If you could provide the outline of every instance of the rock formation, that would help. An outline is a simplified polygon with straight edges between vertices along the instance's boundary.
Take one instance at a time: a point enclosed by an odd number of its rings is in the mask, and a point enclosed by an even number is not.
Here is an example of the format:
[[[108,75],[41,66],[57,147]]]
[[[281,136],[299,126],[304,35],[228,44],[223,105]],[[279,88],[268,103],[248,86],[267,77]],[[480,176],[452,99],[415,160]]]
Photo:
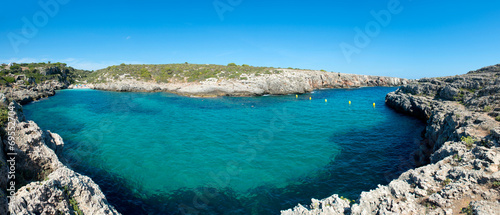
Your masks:
[[[300,94],[310,92],[316,89],[327,88],[350,88],[370,86],[400,86],[408,83],[408,80],[399,78],[346,74],[318,71],[300,70],[282,69],[282,72],[278,74],[252,75],[247,76],[244,80],[240,79],[217,79],[213,78],[200,82],[176,83],[164,83],[146,82],[134,80],[126,80],[112,81],[104,83],[90,84],[89,86],[94,89],[114,91],[151,92],[161,91],[174,93],[187,96],[255,96],[267,94],[279,95],[292,94]]]
[[[0,88],[0,93],[4,93],[4,97],[10,98],[12,100],[16,101],[22,105],[29,103],[29,102],[55,95],[55,90],[64,89],[69,85],[53,80],[51,81],[46,81],[40,84],[36,85],[22,85],[10,87],[5,86]]]
[[[8,171],[6,163],[5,152],[15,152],[16,184],[22,185],[10,199],[8,206],[8,211],[12,214],[75,214],[75,212],[81,212],[84,214],[120,214],[107,201],[99,186],[92,181],[89,177],[79,174],[70,169],[60,162],[57,154],[61,153],[64,144],[60,136],[49,131],[42,131],[35,122],[26,120],[22,112],[22,108],[17,102],[13,102],[9,105],[15,108],[15,114],[12,120],[14,120],[16,125],[12,136],[15,144],[12,150],[6,140],[3,141],[2,156],[0,160],[1,166],[0,173],[6,176]],[[0,214],[8,214],[7,209],[7,195],[1,191],[2,199],[0,207]],[[0,180],[2,186],[7,187],[7,180]]]
[[[294,208],[282,212],[282,214],[441,214],[457,214],[461,212],[469,214],[500,214],[500,122],[500,65],[488,67],[463,75],[450,77],[421,79],[417,82],[406,85],[386,96],[386,103],[394,109],[427,121],[425,133],[425,140],[422,144],[418,153],[420,162],[427,165],[406,172],[385,186],[379,185],[377,189],[361,193],[360,198],[353,204],[341,199],[337,195],[321,200],[313,200],[310,206],[299,205]]]

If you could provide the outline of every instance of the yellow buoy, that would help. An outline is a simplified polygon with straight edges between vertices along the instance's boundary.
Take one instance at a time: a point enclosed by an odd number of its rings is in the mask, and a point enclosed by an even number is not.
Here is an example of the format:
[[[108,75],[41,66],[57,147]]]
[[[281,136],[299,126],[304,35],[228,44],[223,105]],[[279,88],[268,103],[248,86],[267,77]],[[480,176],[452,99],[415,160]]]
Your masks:
[[[309,101],[310,100],[313,98],[309,97]]]
[[[298,95],[296,95],[296,98],[298,98]]]
[[[374,108],[376,106],[374,102],[373,105]]]
[[[327,102],[327,99],[325,99],[325,102]]]
[[[351,105],[351,101],[349,101],[349,105]]]

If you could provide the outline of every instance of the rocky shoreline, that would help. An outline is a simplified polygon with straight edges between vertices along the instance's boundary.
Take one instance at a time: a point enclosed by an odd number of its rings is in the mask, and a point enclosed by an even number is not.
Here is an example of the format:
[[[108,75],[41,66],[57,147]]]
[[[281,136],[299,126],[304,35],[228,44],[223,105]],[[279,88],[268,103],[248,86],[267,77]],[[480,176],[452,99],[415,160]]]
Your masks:
[[[168,92],[186,96],[206,97],[225,96],[259,96],[269,94],[274,95],[301,94],[310,92],[317,89],[330,88],[353,88],[369,86],[400,86],[409,83],[409,80],[400,78],[375,76],[360,75],[337,73],[318,71],[284,69],[278,74],[269,74],[257,76],[253,75],[245,76],[239,79],[222,79],[210,78],[204,81],[198,82],[167,83],[147,82],[134,79],[128,79],[110,80],[104,83],[90,84],[88,86],[93,89],[110,91],[131,92]],[[68,88],[73,88],[76,86],[71,86]]]
[[[10,201],[7,201],[7,193],[0,189],[1,200],[0,205],[0,214],[91,214],[120,214],[108,202],[97,184],[90,178],[75,172],[62,163],[59,159],[63,150],[64,143],[61,137],[55,133],[42,130],[35,122],[26,120],[21,106],[15,101],[7,105],[5,98],[1,105],[13,107],[15,114],[11,119],[15,124],[12,137],[15,143],[13,152],[9,147],[7,139],[2,139],[3,147],[0,147],[0,174],[5,177],[1,177],[0,184],[4,187],[8,187],[7,176],[9,172],[9,166],[7,162],[15,161],[16,188],[21,185],[14,193],[9,193]],[[7,151],[15,153],[15,156],[7,155]]]
[[[245,80],[232,80],[208,81],[197,83],[181,83],[159,84],[130,80],[123,80],[87,86],[101,90],[150,92],[163,91],[189,96],[249,96],[269,94],[280,94],[303,93],[322,88],[338,88],[372,86],[395,86],[407,84],[386,96],[386,103],[394,109],[428,121],[425,133],[426,141],[422,143],[417,159],[426,166],[407,171],[387,185],[368,192],[363,192],[355,204],[337,195],[321,200],[313,200],[310,206],[300,206],[281,212],[286,214],[456,214],[464,209],[479,214],[494,214],[500,212],[500,148],[500,123],[494,119],[500,114],[500,64],[459,76],[441,78],[425,79],[412,83],[405,79],[331,73],[325,74],[318,71],[308,71],[297,75],[296,71],[286,71],[266,77],[252,77]],[[23,171],[23,176],[28,181],[34,181],[18,189],[8,205],[6,197],[0,200],[0,214],[54,214],[58,212],[70,215],[80,210],[84,214],[119,214],[107,201],[99,186],[88,177],[75,172],[61,163],[58,157],[62,151],[64,143],[57,134],[42,130],[32,121],[26,121],[18,102],[14,102],[9,105],[16,107],[16,141],[18,157],[16,168]],[[36,87],[19,88],[15,90],[3,89],[4,96],[0,96],[3,106],[7,105],[7,98],[17,101],[22,104],[53,95],[55,89],[63,89],[70,86],[54,82],[46,82]],[[6,140],[3,140],[0,174],[7,175]],[[0,185],[7,187],[7,181],[2,179]],[[2,189],[0,195],[6,196]]]
[[[16,181],[19,186],[8,204],[7,193],[0,189],[0,214],[72,214],[80,212],[84,214],[120,214],[107,201],[99,186],[90,178],[75,172],[69,168],[59,160],[64,146],[62,138],[57,134],[42,130],[35,122],[26,120],[22,111],[22,105],[55,95],[56,90],[76,87],[65,81],[50,80],[36,85],[17,85],[0,88],[0,105],[4,107],[14,106],[16,115],[11,119],[16,122],[14,139],[16,144],[15,151],[17,153],[15,166],[20,175]],[[181,83],[161,84],[144,82],[133,80],[124,80],[116,82],[86,85],[93,89],[119,91],[148,92],[165,91],[187,96],[251,96],[269,94],[305,93],[320,88],[338,88],[372,86],[397,86],[408,82],[406,79],[331,73],[305,71],[300,73],[295,70],[256,78],[252,77],[245,81],[236,79],[217,81],[209,80],[197,83]],[[7,163],[8,140],[2,139],[3,145],[0,149],[0,174],[7,176],[9,171]],[[9,182],[5,176],[0,179],[0,185],[6,188]]]
[[[500,214],[500,121],[500,65],[487,67],[464,75],[450,77],[421,79],[417,82],[406,85],[386,96],[386,103],[394,109],[427,121],[425,133],[425,140],[420,147],[417,158],[421,163],[426,165],[406,172],[385,186],[379,185],[377,189],[366,192],[362,192],[359,199],[352,203],[336,195],[322,200],[312,200],[312,204],[308,206],[299,205],[292,209],[281,212],[286,215],[295,214],[457,214],[461,213],[470,214]]]
[[[12,156],[6,152],[15,153],[15,193],[5,193],[3,189],[0,190],[0,214],[73,214],[77,213],[90,214],[120,214],[107,201],[99,186],[90,178],[75,172],[60,161],[64,145],[63,140],[58,134],[43,130],[34,122],[26,120],[21,105],[55,95],[55,90],[67,88],[69,84],[51,80],[35,85],[18,85],[0,88],[0,104],[2,108],[12,107],[15,114],[8,120],[16,126],[11,131],[11,137],[15,144],[13,150],[9,148],[8,138],[2,138],[3,145],[0,149],[0,186],[7,188],[11,186],[7,178],[11,170],[7,162],[12,162]],[[10,195],[10,202],[6,197]]]

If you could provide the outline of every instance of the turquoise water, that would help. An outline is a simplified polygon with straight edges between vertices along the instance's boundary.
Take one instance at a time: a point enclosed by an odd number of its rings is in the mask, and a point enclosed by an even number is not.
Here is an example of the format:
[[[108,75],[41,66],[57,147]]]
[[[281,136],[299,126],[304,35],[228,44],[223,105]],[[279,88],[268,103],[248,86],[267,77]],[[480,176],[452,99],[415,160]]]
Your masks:
[[[311,198],[323,198],[335,193],[356,199],[361,191],[375,188],[377,184],[386,184],[400,173],[412,167],[411,154],[417,147],[424,124],[417,120],[397,113],[384,105],[385,94],[397,88],[363,88],[351,90],[324,90],[302,95],[251,97],[190,98],[164,93],[124,93],[89,90],[60,90],[54,97],[24,106],[26,117],[35,121],[43,128],[60,134],[65,141],[64,158],[68,164],[78,171],[90,176],[100,185],[111,203],[124,214],[177,214],[198,212],[202,214],[275,214],[298,203],[307,204]]]

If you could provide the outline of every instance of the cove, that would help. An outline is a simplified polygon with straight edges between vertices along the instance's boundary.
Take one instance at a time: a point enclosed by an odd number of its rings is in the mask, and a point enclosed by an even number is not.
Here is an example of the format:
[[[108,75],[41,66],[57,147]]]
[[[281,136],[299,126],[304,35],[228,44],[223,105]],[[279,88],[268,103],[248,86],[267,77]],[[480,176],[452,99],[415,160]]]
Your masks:
[[[336,193],[355,200],[361,192],[376,188],[377,184],[386,184],[403,172],[414,167],[412,153],[417,149],[424,123],[395,112],[384,104],[385,95],[398,88],[372,87],[373,88],[320,90],[310,94],[281,96],[245,97],[189,98],[166,93],[125,93],[88,90],[61,90],[53,97],[23,106],[27,119],[36,121],[41,128],[60,134],[65,142],[63,159],[75,170],[89,176],[101,186],[111,204],[124,214],[187,214],[191,213],[208,214],[276,214],[299,203],[308,204],[311,198],[324,198]]]

